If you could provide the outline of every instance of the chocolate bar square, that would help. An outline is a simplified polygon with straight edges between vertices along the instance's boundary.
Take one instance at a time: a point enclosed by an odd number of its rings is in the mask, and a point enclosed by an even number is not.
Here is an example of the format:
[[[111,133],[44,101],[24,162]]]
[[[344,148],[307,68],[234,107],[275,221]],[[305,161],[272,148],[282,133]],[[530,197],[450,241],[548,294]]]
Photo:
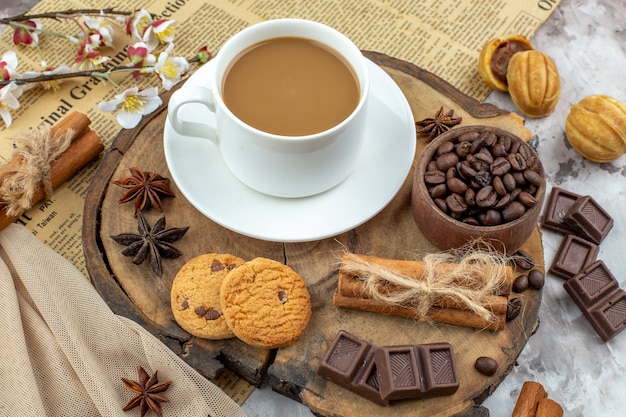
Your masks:
[[[365,398],[380,405],[386,406],[389,405],[389,401],[382,398],[380,392],[380,382],[379,382],[376,362],[373,358],[367,362],[363,370],[357,377],[352,386],[352,391]]]
[[[619,284],[613,275],[609,270],[603,261],[599,260],[590,265],[581,272],[564,283],[564,287],[568,293],[576,303],[582,310],[588,309],[601,299],[607,296],[619,288]]]
[[[573,233],[571,227],[566,224],[563,219],[577,199],[581,197],[580,195],[557,187],[553,187],[550,194],[544,213],[541,224],[542,227],[562,234]]]
[[[586,315],[592,326],[605,342],[611,339],[626,327],[626,291],[619,289],[605,300],[592,308]]]
[[[585,196],[580,198],[572,205],[567,213],[562,219],[568,226],[574,230],[577,235],[593,242],[599,245],[606,236],[613,226],[614,221],[610,215],[590,196]]]
[[[403,345],[399,346],[378,347],[373,355],[377,366],[378,379],[380,383],[380,393],[382,398],[387,401],[403,399],[418,398],[422,396],[423,391],[421,374],[415,345]]]
[[[373,345],[356,337],[348,332],[341,330],[337,334],[333,343],[325,355],[320,364],[317,371],[320,376],[327,378],[339,385],[347,388],[351,387],[353,381],[356,377],[358,372],[363,368],[366,362],[373,353]]]
[[[598,245],[572,234],[568,234],[563,240],[558,248],[552,263],[548,271],[551,274],[566,280],[578,274],[587,266],[594,262],[598,253],[599,249]]]
[[[452,347],[449,343],[432,343],[419,345],[418,346],[419,355],[422,366],[422,374],[424,381],[424,397],[450,395],[456,392],[459,387],[459,381],[456,362]]]

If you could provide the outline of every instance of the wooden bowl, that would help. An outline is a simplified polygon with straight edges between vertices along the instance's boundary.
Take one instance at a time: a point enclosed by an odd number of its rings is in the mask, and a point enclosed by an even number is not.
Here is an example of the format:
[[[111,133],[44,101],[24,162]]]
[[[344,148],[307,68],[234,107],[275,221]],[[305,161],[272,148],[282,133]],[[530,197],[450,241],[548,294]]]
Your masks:
[[[535,152],[527,143],[515,135],[502,129],[488,126],[477,125],[455,128],[440,135],[428,144],[419,158],[415,171],[412,192],[412,209],[414,218],[422,234],[434,245],[443,250],[458,248],[468,243],[479,239],[486,242],[502,253],[507,253],[511,254],[521,247],[531,235],[537,225],[546,192],[545,173],[540,161]],[[536,157],[536,163],[535,170],[541,175],[542,181],[535,194],[536,204],[515,220],[492,226],[470,224],[452,217],[436,205],[430,194],[424,179],[427,167],[441,144],[447,141],[458,143],[461,135],[464,139],[471,131],[477,131],[481,134],[485,132],[494,132],[498,137],[506,135],[511,138],[512,142],[518,142]]]

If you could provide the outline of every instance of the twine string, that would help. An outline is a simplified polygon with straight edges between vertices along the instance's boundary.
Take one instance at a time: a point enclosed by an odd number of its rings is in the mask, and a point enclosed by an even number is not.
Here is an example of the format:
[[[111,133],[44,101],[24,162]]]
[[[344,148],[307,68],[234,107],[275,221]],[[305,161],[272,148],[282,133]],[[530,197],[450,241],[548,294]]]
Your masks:
[[[31,208],[34,194],[42,184],[46,197],[53,192],[50,173],[52,164],[64,153],[71,144],[74,133],[73,128],[54,138],[49,127],[41,127],[21,135],[15,139],[15,147],[13,158],[17,157],[21,158],[21,163],[10,167],[9,172],[0,186],[0,200],[7,216],[17,216]]]

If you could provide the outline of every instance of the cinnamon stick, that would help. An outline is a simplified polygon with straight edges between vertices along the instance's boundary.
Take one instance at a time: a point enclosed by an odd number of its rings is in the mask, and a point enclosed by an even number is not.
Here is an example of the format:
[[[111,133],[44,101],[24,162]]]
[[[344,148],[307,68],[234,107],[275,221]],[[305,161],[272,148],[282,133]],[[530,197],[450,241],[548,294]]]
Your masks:
[[[55,189],[94,159],[104,150],[104,146],[96,133],[89,129],[81,129],[82,135],[76,137],[72,143],[61,156],[51,165],[50,176],[52,188]],[[7,217],[3,211],[0,211],[0,231],[16,220],[21,216],[15,216]],[[40,186],[33,196],[32,203],[35,204],[40,201],[45,197],[45,192],[43,186]],[[69,124],[71,126],[77,126],[74,118]],[[68,127],[68,123],[63,125]]]
[[[431,307],[427,313],[427,317],[436,322],[440,323],[456,325],[480,329],[493,330],[502,330],[506,322],[506,313],[495,313],[496,319],[491,321],[484,319],[471,311],[452,308]],[[336,291],[333,296],[333,302],[335,306],[359,310],[385,314],[408,318],[416,318],[415,311],[410,307],[398,305],[391,305],[376,300],[346,296]]]
[[[72,141],[86,133],[91,122],[87,115],[76,111],[73,111],[54,125],[50,130],[52,144],[56,141],[70,129],[74,132],[71,139]],[[4,181],[5,177],[13,172],[14,167],[22,163],[22,159],[19,155],[14,157],[8,162],[0,168],[0,185]]]
[[[515,405],[512,415],[512,417],[535,417],[540,400],[547,398],[547,393],[541,384],[533,381],[526,381],[523,385]]]
[[[348,275],[358,275],[358,271],[351,271],[346,269],[345,264],[352,258],[367,263],[376,265],[390,270],[400,275],[421,280],[425,272],[426,265],[423,261],[400,260],[390,259],[360,254],[344,253],[342,256],[342,262],[340,268],[340,272]],[[513,280],[513,270],[509,265],[504,268],[504,275],[502,283],[500,287],[495,295],[508,295],[511,291]],[[442,263],[437,266],[441,273],[448,273],[454,269],[457,265]],[[490,267],[487,265],[480,265],[481,274],[486,275],[490,273]]]
[[[368,299],[372,298],[366,289],[363,281],[352,275],[340,272],[339,275],[337,291],[343,296]],[[484,298],[483,307],[495,313],[506,313],[508,301],[508,297],[505,296],[493,295]],[[434,307],[439,307],[447,309],[457,309],[465,310],[469,309],[462,302],[450,297],[446,297],[437,301]],[[384,290],[388,292],[400,290],[391,286],[387,286]]]
[[[539,401],[536,412],[535,417],[563,417],[563,410],[560,404],[553,400],[549,398],[544,398]]]

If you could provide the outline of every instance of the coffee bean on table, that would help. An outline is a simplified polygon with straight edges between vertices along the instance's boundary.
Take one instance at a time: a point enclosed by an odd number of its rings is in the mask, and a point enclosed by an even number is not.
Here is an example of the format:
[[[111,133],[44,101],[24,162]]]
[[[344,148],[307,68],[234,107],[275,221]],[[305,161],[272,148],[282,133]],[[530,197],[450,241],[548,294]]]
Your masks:
[[[513,298],[508,301],[506,313],[506,322],[511,321],[515,319],[520,313],[522,308],[522,302],[520,298]]]
[[[528,275],[519,275],[514,281],[512,285],[512,290],[517,293],[521,293],[525,291],[529,288],[529,279]]]
[[[525,270],[529,270],[535,267],[535,262],[531,255],[527,252],[523,250],[518,250],[513,254],[513,258],[517,266]]]
[[[541,289],[544,286],[545,282],[545,276],[543,272],[537,269],[533,269],[528,275],[529,286],[537,290]]]
[[[475,369],[482,374],[487,376],[491,376],[495,374],[498,368],[498,364],[494,359],[490,357],[483,356],[478,358],[475,362]]]

